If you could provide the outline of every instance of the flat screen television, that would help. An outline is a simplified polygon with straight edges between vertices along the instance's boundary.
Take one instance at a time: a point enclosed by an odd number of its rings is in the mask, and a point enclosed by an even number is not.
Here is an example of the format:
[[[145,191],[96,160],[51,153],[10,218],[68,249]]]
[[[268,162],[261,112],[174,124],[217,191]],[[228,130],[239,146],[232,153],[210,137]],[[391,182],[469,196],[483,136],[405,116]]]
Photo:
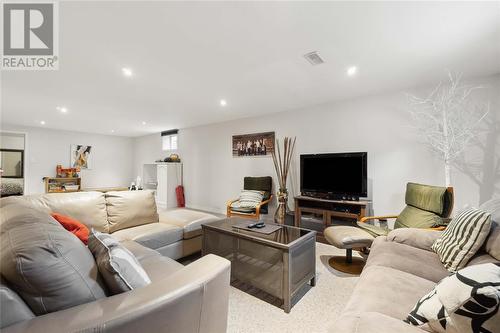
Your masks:
[[[367,197],[367,152],[356,152],[354,153],[302,154],[300,157],[300,187],[302,195],[321,197],[334,199],[353,200],[359,200],[359,197]]]

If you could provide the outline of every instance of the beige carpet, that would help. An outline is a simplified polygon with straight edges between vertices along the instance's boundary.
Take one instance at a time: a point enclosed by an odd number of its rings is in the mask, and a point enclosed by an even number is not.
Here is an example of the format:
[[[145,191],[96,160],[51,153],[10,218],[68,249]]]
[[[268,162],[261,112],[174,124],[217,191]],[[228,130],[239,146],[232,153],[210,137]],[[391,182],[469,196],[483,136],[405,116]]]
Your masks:
[[[326,244],[316,243],[316,260],[317,274],[315,287],[305,286],[302,291],[302,297],[297,300],[290,313],[286,314],[283,310],[276,305],[276,300],[251,288],[245,290],[255,295],[255,297],[235,287],[231,287],[229,303],[228,333],[266,333],[271,332],[282,333],[289,332],[312,333],[328,332],[334,320],[338,317],[348,300],[358,279],[358,277],[336,271],[329,267],[328,260],[332,255],[343,255],[345,251]],[[239,288],[245,289],[240,285]]]

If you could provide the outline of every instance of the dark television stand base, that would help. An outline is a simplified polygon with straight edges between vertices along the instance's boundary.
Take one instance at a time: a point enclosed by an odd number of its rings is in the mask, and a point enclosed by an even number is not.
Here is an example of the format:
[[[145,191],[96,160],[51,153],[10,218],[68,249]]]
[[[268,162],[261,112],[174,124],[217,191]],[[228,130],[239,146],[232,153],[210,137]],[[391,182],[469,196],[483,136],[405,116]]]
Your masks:
[[[300,195],[304,197],[309,197],[317,199],[321,199],[337,201],[358,201],[360,200],[359,196],[349,195],[334,194],[320,193],[315,193],[317,192],[311,193],[308,192],[304,192]]]
[[[321,222],[325,228],[331,225],[331,220],[336,217],[355,222],[366,216],[371,201],[347,200],[339,200],[323,199],[301,195],[295,197],[295,218],[294,223],[296,227],[301,227],[302,213],[310,213],[322,215],[322,220]],[[317,237],[318,241],[326,243],[322,233],[318,232]]]

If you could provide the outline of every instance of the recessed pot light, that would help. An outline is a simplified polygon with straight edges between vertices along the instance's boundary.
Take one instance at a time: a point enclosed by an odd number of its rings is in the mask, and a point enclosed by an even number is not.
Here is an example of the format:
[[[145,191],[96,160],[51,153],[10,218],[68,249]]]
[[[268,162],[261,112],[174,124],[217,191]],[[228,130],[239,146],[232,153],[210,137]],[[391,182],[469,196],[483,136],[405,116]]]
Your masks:
[[[349,76],[353,76],[357,73],[358,69],[356,66],[352,66],[347,69],[347,75]]]
[[[40,121],[41,126],[42,125],[45,125],[46,123],[46,122],[42,120],[43,121]]]
[[[111,132],[112,133],[114,133],[116,131],[112,129]]]
[[[227,105],[227,101],[223,99],[220,100],[220,105],[222,106],[226,106]]]
[[[65,107],[63,105],[62,107],[59,106],[55,108],[62,113],[67,113],[68,111],[69,110]]]
[[[148,124],[144,121],[142,121],[142,125],[145,125]]]
[[[122,68],[122,74],[127,77],[131,77],[133,74],[132,70],[129,68],[126,67]]]

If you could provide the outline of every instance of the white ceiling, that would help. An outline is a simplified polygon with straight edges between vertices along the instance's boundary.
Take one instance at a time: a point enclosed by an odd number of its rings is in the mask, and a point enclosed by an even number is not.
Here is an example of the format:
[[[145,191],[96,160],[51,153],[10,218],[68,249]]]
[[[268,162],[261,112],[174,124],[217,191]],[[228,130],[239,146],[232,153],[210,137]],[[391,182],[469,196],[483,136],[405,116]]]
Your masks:
[[[2,72],[2,122],[30,126],[40,126],[41,119],[47,123],[44,127],[109,134],[136,136],[173,128],[180,128],[311,106],[336,100],[406,88],[436,81],[444,77],[446,69],[464,72],[467,76],[500,73],[500,2],[370,2],[78,2],[60,3],[60,70]],[[305,53],[318,50],[327,63],[313,67],[302,57]],[[121,73],[121,67],[132,67],[135,76],[126,79]],[[346,67],[358,65],[358,74],[351,78],[346,75]],[[56,106],[66,106],[69,110],[66,115],[56,111]],[[228,107],[222,108],[218,103],[221,98],[227,99]]]

